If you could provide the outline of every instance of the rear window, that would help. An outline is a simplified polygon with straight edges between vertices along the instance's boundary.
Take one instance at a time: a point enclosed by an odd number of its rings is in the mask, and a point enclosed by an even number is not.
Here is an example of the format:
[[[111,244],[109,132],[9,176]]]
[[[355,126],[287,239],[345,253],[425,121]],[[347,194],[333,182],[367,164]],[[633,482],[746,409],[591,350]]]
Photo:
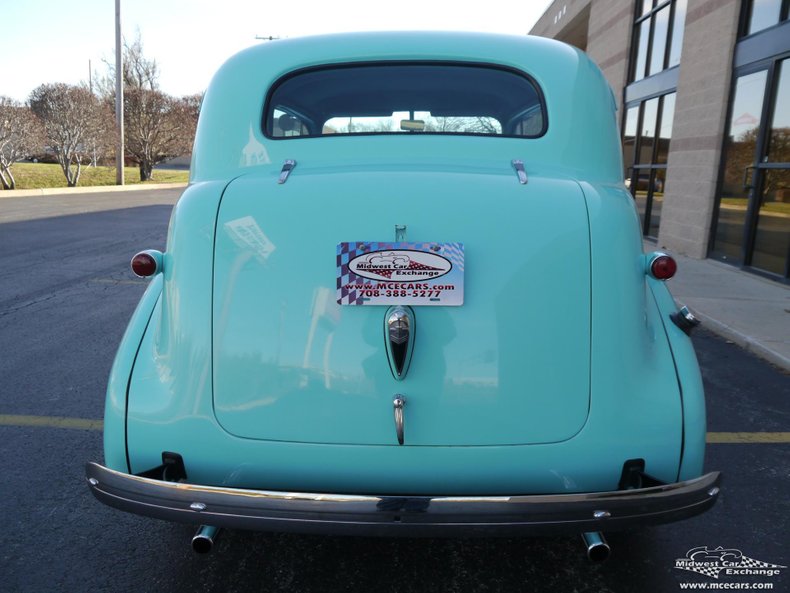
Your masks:
[[[286,76],[275,84],[268,98],[264,115],[264,131],[267,137],[281,139],[342,135],[397,134],[455,134],[536,138],[544,133],[547,125],[543,97],[536,84],[523,73],[498,67],[479,65],[418,63],[392,63],[388,64],[361,64],[305,70]]]

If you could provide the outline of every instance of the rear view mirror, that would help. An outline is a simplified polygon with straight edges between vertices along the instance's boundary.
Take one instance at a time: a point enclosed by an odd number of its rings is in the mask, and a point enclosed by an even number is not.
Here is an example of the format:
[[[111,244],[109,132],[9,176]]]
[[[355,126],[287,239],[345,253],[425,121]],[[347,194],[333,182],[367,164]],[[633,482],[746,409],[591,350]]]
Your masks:
[[[424,131],[425,127],[425,122],[422,120],[415,120],[405,119],[400,121],[400,129],[403,131]]]

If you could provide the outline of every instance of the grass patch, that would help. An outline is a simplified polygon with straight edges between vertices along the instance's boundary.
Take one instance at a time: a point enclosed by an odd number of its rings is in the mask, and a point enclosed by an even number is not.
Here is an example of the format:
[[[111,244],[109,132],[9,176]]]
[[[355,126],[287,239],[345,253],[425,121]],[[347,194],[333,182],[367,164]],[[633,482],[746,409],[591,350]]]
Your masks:
[[[68,184],[59,164],[33,163],[17,163],[10,167],[16,181],[16,189],[65,188]],[[94,167],[82,166],[78,187],[115,185],[116,177],[116,171],[114,167]],[[153,180],[144,183],[184,183],[188,181],[189,172],[185,170],[161,170],[155,169],[153,173]],[[135,167],[124,167],[125,185],[140,184],[139,169]]]
[[[767,202],[761,206],[761,212],[766,213],[774,213],[786,215],[790,215],[790,203],[784,202]],[[721,198],[721,204],[723,205],[745,210],[747,209],[748,203],[747,198]]]

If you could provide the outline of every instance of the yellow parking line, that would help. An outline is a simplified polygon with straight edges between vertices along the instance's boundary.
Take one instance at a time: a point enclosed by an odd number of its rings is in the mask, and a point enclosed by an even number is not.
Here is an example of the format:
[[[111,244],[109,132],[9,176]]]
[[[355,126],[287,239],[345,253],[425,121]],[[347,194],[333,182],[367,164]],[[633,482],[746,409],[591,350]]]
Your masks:
[[[706,442],[718,444],[725,443],[790,443],[790,432],[708,432]]]
[[[0,415],[0,426],[35,427],[63,428],[67,429],[94,430],[99,431],[103,429],[103,420],[93,419],[47,416],[11,415]],[[708,432],[706,442],[710,444],[740,444],[763,443],[790,443],[790,432]]]
[[[0,425],[7,426],[28,427],[43,427],[72,429],[91,430],[103,430],[103,421],[95,419],[43,416],[13,415],[0,415]]]

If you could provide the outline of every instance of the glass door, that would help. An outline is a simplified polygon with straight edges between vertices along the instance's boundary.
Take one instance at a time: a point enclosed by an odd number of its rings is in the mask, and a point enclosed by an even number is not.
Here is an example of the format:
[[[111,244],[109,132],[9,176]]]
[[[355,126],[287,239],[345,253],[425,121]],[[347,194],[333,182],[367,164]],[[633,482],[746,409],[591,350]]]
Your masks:
[[[756,148],[762,116],[768,69],[764,69],[739,76],[736,80],[729,125],[722,184],[720,190],[718,215],[713,247],[711,255],[731,263],[744,264],[744,231],[746,227],[747,213],[753,193],[754,181],[758,157]]]
[[[790,59],[785,59],[778,64],[774,86],[775,91],[771,108],[771,124],[766,133],[767,149],[759,168],[761,172],[759,201],[756,207],[756,218],[751,266],[786,277],[790,276],[788,268],[790,264]]]
[[[643,235],[654,238],[658,237],[663,204],[669,148],[671,139],[676,96],[674,92],[632,105],[627,109],[624,129],[623,144],[626,184],[635,200],[642,224]]]
[[[724,159],[715,232],[713,236],[711,256],[740,265],[747,266],[786,278],[790,275],[790,143],[790,59],[785,58],[742,73],[736,77]]]

